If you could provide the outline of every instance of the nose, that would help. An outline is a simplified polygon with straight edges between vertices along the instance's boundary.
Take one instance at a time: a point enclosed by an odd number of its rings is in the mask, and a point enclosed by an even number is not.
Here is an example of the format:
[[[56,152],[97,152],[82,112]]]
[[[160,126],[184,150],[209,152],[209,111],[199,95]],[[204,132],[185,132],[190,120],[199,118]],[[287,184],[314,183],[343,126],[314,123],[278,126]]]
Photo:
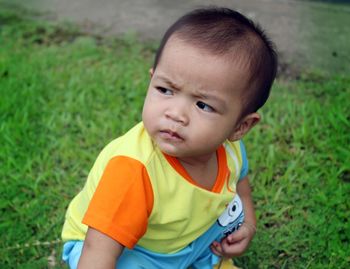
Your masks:
[[[189,117],[188,106],[184,104],[179,104],[177,103],[168,108],[165,113],[166,118],[167,118],[177,123],[179,123],[183,125],[187,125],[189,122]]]

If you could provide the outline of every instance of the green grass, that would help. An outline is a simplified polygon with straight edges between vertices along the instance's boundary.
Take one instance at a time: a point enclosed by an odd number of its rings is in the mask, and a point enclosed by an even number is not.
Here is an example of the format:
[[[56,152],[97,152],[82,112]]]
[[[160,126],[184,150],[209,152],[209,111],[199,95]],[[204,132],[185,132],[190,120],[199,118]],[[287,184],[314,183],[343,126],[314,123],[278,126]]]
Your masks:
[[[259,222],[257,235],[250,251],[241,261],[248,268],[348,268],[350,263],[350,224],[350,203],[348,198],[350,193],[350,152],[348,146],[350,142],[349,102],[350,94],[350,77],[315,77],[310,74],[300,81],[294,81],[287,83],[279,83],[275,86],[271,100],[263,110],[263,123],[259,126],[247,137],[246,141],[252,172],[252,180]]]
[[[82,34],[71,26],[49,24],[32,20],[30,14],[0,9],[0,208],[0,268],[66,268],[60,261],[61,247],[60,234],[67,205],[83,184],[96,156],[105,144],[125,131],[139,121],[143,100],[149,79],[148,70],[152,62],[153,46],[140,43],[130,36],[119,39],[93,37]],[[280,79],[274,87],[272,96],[267,105],[262,111],[263,121],[245,139],[250,165],[258,218],[258,232],[248,252],[235,262],[243,268],[348,268],[350,263],[350,204],[349,200],[350,190],[350,117],[349,113],[350,75],[331,76],[314,72],[304,74],[301,79],[294,81]]]

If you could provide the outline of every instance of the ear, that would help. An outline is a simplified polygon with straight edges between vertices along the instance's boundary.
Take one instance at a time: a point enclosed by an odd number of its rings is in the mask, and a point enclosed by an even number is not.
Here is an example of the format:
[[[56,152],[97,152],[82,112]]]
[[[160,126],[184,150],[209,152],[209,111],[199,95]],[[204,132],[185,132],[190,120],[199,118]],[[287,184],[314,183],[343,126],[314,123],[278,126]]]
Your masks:
[[[149,73],[150,74],[150,78],[152,78],[154,73],[154,69],[152,68],[150,68]]]
[[[259,122],[261,118],[259,114],[257,113],[253,113],[246,115],[239,123],[235,128],[229,137],[229,140],[232,141],[236,141],[240,139],[246,134]]]

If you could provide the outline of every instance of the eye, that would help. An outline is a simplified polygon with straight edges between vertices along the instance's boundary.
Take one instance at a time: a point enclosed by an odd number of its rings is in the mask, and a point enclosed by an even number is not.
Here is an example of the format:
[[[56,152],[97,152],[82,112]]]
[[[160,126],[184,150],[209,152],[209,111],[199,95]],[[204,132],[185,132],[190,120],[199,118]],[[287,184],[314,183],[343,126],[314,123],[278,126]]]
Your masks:
[[[161,93],[165,95],[172,95],[173,93],[173,91],[169,89],[162,87],[156,87],[157,90]]]
[[[209,112],[214,112],[215,110],[210,106],[204,103],[205,102],[198,101],[196,104],[198,108],[199,108],[204,111]]]

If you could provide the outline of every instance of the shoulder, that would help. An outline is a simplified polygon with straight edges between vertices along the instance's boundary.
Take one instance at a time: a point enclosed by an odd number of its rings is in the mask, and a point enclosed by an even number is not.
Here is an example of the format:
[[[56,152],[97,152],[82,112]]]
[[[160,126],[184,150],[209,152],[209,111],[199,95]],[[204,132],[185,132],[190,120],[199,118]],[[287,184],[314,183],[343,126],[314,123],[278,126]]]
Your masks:
[[[239,158],[237,159],[241,162],[242,155],[241,146],[241,141],[232,141],[226,140],[223,145],[228,156],[229,157],[235,159]]]
[[[154,155],[155,150],[153,142],[144,128],[142,122],[140,122],[126,133],[122,136],[112,141],[104,147],[98,156],[89,174],[88,181],[93,181],[96,186],[104,173],[107,167],[111,170],[118,171],[121,166],[124,170],[127,168],[136,173],[134,169],[143,170],[146,165]]]
[[[142,163],[146,163],[155,151],[154,145],[150,137],[144,127],[142,121],[132,128],[126,133],[118,138],[112,141],[102,150],[97,159],[97,162],[106,163],[115,157],[120,156],[128,157],[132,159],[136,160]]]
[[[224,148],[225,148],[228,160],[228,164],[234,164],[237,170],[235,171],[240,171],[239,175],[239,179],[241,179],[247,175],[248,171],[248,161],[246,152],[244,144],[242,140],[234,141],[233,142],[227,140],[224,144]]]

